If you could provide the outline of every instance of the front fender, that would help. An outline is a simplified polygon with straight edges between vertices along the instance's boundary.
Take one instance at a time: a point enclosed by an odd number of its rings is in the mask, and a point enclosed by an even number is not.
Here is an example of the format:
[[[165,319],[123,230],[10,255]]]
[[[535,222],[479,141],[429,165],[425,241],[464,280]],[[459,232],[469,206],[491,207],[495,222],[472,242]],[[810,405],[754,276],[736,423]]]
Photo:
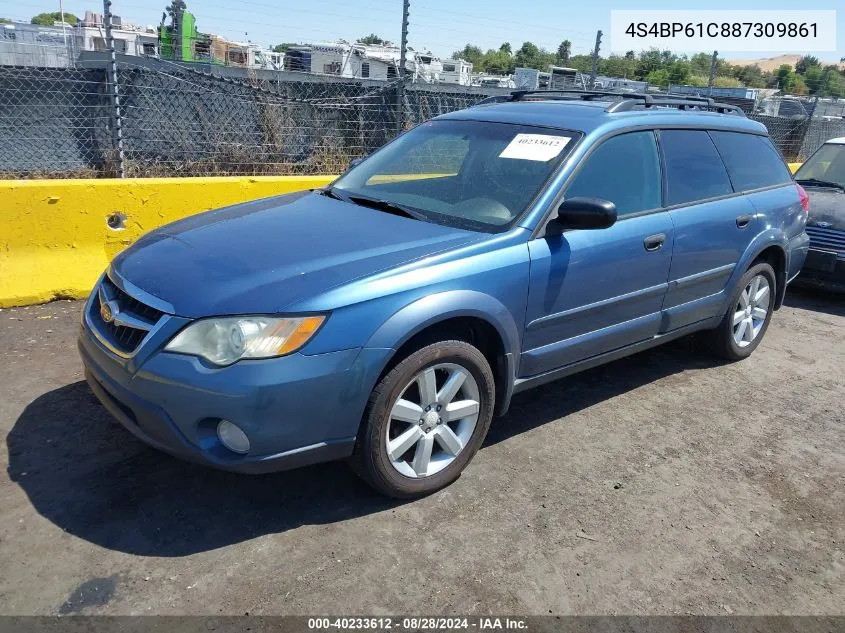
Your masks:
[[[518,328],[510,311],[498,300],[484,293],[471,290],[455,290],[431,294],[415,301],[396,312],[379,327],[366,343],[364,347],[387,348],[397,349],[415,335],[424,329],[439,322],[456,317],[473,317],[482,319],[494,327],[502,340],[505,353],[510,353],[518,357],[521,339]]]
[[[428,327],[452,318],[461,317],[471,317],[480,319],[491,325],[499,335],[504,349],[503,365],[496,374],[502,379],[497,386],[497,413],[502,416],[509,405],[516,373],[515,359],[519,358],[521,342],[520,329],[510,311],[499,300],[482,292],[470,290],[455,290],[432,294],[414,301],[395,313],[377,329],[367,342],[361,356],[378,360],[369,364],[366,381],[371,389],[397,350],[414,336]],[[390,353],[380,353],[375,350],[381,350]]]

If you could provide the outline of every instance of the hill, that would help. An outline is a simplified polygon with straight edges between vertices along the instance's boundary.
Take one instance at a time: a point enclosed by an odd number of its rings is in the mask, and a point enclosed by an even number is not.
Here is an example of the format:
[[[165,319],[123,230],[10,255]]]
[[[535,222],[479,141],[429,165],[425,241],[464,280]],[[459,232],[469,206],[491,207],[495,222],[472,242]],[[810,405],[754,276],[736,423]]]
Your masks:
[[[785,54],[769,58],[755,59],[737,59],[727,60],[729,64],[740,66],[747,66],[756,65],[763,71],[775,72],[782,64],[787,64],[794,68],[796,64],[802,56],[797,54]],[[821,60],[823,65],[834,63],[833,61]],[[845,63],[839,63],[838,67],[845,70]]]

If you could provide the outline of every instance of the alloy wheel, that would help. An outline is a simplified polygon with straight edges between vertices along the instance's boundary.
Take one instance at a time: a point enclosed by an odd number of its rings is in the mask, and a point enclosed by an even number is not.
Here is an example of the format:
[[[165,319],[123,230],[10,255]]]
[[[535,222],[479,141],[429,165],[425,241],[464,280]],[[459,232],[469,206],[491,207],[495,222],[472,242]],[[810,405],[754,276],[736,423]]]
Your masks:
[[[479,387],[468,369],[453,363],[441,363],[424,368],[407,384],[391,407],[386,432],[386,446],[388,457],[395,470],[408,478],[419,478],[431,476],[445,468],[454,461],[470,441],[477,424],[480,408]]]
[[[758,274],[751,279],[741,294],[735,308],[732,321],[734,342],[741,348],[749,345],[756,339],[763,327],[768,315],[770,300],[770,284],[764,275]]]

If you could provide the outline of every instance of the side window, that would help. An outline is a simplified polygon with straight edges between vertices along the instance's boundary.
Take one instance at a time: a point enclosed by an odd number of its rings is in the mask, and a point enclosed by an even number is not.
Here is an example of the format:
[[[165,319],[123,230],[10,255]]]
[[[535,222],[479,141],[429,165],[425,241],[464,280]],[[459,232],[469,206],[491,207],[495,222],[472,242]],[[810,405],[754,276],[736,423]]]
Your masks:
[[[667,186],[667,205],[672,205],[698,201],[732,193],[733,189],[725,167],[708,132],[701,130],[665,130],[660,132],[660,140],[665,159]]]
[[[763,136],[733,132],[711,131],[710,135],[720,154],[736,191],[746,191],[790,182],[792,178],[786,166],[769,139]]]
[[[608,200],[615,204],[619,216],[661,207],[661,176],[659,159],[653,131],[629,133],[613,137],[604,142],[586,158],[585,162],[565,191],[565,197],[593,197]]]

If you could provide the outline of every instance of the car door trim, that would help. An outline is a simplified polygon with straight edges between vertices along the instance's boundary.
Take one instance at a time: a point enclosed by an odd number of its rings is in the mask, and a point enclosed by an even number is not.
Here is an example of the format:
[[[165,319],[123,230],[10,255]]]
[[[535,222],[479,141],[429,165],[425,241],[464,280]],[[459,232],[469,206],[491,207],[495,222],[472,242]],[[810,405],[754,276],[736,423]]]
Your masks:
[[[688,286],[708,280],[712,278],[716,278],[731,271],[736,267],[736,263],[730,263],[711,269],[669,281],[669,289],[671,290]]]
[[[617,296],[611,297],[589,304],[572,308],[556,313],[540,317],[528,323],[526,327],[526,331],[535,330],[554,325],[560,321],[577,315],[582,316],[602,309],[614,304],[634,299],[639,299],[646,298],[660,294],[665,293],[668,288],[668,283],[664,283]]]
[[[519,377],[515,379],[512,392],[516,394],[552,381],[610,362],[659,345],[697,331],[718,325],[719,317],[715,317],[686,325],[672,331],[658,334],[650,338],[624,347],[587,358],[538,374],[525,377]]]

